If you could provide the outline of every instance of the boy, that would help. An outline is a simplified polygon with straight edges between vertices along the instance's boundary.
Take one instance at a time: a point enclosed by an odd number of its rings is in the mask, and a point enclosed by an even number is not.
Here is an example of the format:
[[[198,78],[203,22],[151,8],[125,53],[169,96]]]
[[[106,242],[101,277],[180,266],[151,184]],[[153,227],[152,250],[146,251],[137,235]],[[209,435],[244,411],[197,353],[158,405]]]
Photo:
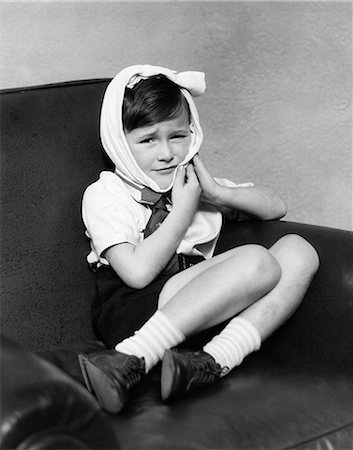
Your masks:
[[[103,172],[98,180],[87,188],[83,200],[83,218],[92,244],[88,261],[96,269],[97,293],[92,309],[94,325],[99,336],[111,350],[79,356],[82,372],[88,389],[93,391],[102,407],[111,412],[119,412],[127,401],[129,389],[162,359],[161,394],[163,401],[182,395],[195,387],[216,381],[242,362],[243,358],[260,347],[261,343],[289,317],[299,305],[318,267],[318,256],[312,246],[299,236],[287,235],[274,244],[269,250],[257,245],[245,245],[216,256],[213,252],[220,232],[223,213],[241,219],[249,217],[261,220],[279,219],[286,214],[286,206],[282,198],[270,189],[248,183],[238,185],[227,180],[212,178],[197,154],[203,137],[193,97],[205,91],[204,75],[199,72],[177,73],[165,68],[149,66],[131,66],[119,73],[108,86],[103,102],[101,117],[101,134],[103,146],[115,165],[115,172]],[[199,351],[170,351],[188,337],[219,324],[224,324],[224,329]]]

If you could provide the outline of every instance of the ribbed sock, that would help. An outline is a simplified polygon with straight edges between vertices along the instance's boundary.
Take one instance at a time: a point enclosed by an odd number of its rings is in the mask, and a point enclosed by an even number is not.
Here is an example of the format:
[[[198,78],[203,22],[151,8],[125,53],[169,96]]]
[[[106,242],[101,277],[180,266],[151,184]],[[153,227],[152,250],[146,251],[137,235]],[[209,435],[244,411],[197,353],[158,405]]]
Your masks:
[[[135,332],[133,336],[127,338],[115,346],[115,350],[127,354],[145,358],[145,361],[146,373],[163,358],[165,351],[177,345],[183,341],[185,337],[181,332],[168,318],[165,314],[158,310],[140,329]]]
[[[227,373],[242,362],[245,357],[252,352],[259,349],[261,345],[261,337],[259,331],[247,320],[237,316],[229,322],[219,335],[217,335],[208,343],[204,346],[203,350],[211,355],[222,368],[227,366],[228,370],[223,375]]]

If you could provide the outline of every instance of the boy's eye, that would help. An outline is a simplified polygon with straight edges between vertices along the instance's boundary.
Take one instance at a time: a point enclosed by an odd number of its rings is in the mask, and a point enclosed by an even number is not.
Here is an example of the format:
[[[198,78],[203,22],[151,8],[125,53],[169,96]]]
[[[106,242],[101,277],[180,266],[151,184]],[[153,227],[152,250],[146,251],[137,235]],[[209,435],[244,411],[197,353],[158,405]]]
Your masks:
[[[151,143],[156,139],[152,137],[148,137],[150,138],[146,138],[140,141],[140,143],[144,144],[149,143]]]
[[[172,136],[172,139],[180,139],[188,137],[186,134],[179,134]]]

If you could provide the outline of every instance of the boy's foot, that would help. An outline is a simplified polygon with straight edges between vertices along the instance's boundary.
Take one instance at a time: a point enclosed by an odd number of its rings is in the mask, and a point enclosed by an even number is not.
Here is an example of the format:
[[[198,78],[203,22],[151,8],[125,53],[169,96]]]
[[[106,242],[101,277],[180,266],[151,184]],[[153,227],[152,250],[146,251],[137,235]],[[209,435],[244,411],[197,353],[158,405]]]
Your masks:
[[[161,384],[161,396],[164,401],[172,398],[176,398],[184,394],[197,387],[216,382],[224,371],[211,355],[203,351],[175,351],[167,350],[162,361]]]
[[[102,350],[87,355],[83,354],[78,354],[81,370],[87,389],[95,395],[101,407],[109,412],[117,413],[121,410],[126,402],[130,388],[139,382],[145,374],[145,365],[144,358],[139,358],[135,356],[122,353],[115,350]]]

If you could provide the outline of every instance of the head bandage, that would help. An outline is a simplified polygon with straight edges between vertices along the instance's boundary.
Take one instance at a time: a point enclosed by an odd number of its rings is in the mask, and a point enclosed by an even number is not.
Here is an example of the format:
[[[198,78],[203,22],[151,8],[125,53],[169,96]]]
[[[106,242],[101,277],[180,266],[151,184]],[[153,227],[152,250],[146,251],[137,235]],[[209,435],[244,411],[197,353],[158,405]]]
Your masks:
[[[189,105],[191,116],[192,141],[187,156],[179,165],[188,163],[199,150],[203,139],[203,135],[196,107],[192,97],[201,95],[206,89],[204,72],[191,71],[178,73],[172,70],[162,67],[146,65],[134,65],[126,68],[117,74],[109,84],[104,95],[101,113],[100,126],[101,140],[104,149],[115,166],[115,171],[121,178],[139,188],[148,187],[157,192],[163,193],[171,189],[173,183],[165,189],[161,189],[156,182],[146,175],[137,164],[131,152],[123,131],[122,110],[125,88],[132,88],[141,80],[156,75],[162,74],[179,86]]]

